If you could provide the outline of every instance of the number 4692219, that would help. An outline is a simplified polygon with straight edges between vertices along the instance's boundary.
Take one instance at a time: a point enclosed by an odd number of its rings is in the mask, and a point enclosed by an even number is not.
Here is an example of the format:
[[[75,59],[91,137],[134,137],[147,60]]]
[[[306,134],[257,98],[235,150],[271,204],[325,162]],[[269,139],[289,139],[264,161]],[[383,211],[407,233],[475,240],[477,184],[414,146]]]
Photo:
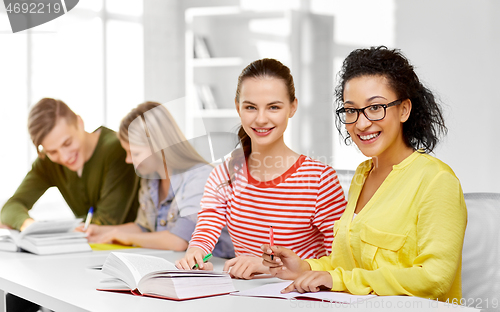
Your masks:
[[[34,14],[53,13],[58,14],[61,10],[61,3],[36,3],[34,2],[30,3],[24,2],[22,3],[9,3],[6,8],[6,11],[9,13],[19,14],[20,13],[27,14],[25,13]]]
[[[493,308],[498,308],[499,306],[499,300],[496,298],[491,299],[487,298],[483,300],[482,298],[471,298],[465,299],[467,298],[462,298],[459,300],[456,298],[452,300],[447,299],[446,304],[459,305],[481,309],[486,308],[484,309]]]

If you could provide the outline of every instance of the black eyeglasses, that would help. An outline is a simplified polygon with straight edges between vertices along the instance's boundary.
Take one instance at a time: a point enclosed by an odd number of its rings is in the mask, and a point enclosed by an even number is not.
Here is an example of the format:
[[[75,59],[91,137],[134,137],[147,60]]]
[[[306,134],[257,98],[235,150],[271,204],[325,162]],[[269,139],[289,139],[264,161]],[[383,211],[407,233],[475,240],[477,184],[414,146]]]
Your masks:
[[[360,109],[354,108],[346,108],[344,107],[337,110],[336,113],[342,123],[346,124],[350,124],[355,123],[358,119],[360,113],[363,113],[366,118],[371,121],[376,121],[384,119],[386,115],[386,109],[392,106],[395,106],[401,104],[403,100],[399,99],[394,101],[387,104],[378,104],[370,105]]]

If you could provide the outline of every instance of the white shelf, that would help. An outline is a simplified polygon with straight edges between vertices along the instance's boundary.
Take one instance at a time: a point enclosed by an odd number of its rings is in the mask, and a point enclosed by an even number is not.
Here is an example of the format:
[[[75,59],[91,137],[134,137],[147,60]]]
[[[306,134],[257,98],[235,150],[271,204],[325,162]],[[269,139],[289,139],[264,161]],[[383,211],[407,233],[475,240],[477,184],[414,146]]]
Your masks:
[[[190,8],[186,10],[185,19],[186,23],[192,23],[195,17],[209,17],[222,18],[225,16],[229,17],[236,16],[240,19],[263,18],[276,18],[283,17],[286,11],[265,12],[267,11],[251,11],[243,10],[239,7],[231,6],[227,7],[221,6],[217,6],[215,7],[198,7]]]
[[[193,58],[192,63],[193,67],[214,67],[235,66],[239,66],[243,65],[243,59],[239,57],[225,57],[221,58]]]
[[[194,115],[197,118],[239,118],[236,109],[211,109],[207,110],[197,110]]]
[[[211,16],[232,15],[241,14],[241,8],[232,6],[234,7],[207,7],[191,8],[187,9],[185,15],[185,19],[186,23],[192,23],[194,17],[199,16]]]
[[[300,153],[308,153],[311,146],[315,146],[316,155],[332,155],[331,141],[332,125],[330,106],[325,104],[331,101],[330,91],[333,85],[333,18],[329,16],[289,10],[281,10],[270,12],[245,11],[238,7],[188,8],[185,13],[186,30],[185,35],[185,82],[187,103],[185,113],[186,137],[195,137],[210,132],[235,132],[240,122],[239,117],[234,106],[234,98],[239,75],[245,66],[258,59],[265,57],[278,59],[293,71],[297,95],[302,98],[298,101],[305,104],[302,109],[311,113],[299,114],[291,120],[284,140]],[[315,135],[311,144],[310,138],[303,138],[303,123],[311,132],[320,125],[328,130],[323,134]],[[210,87],[213,100],[199,95],[199,86]],[[213,107],[216,109],[200,109],[200,101],[207,107]],[[198,58],[194,56],[207,56]]]

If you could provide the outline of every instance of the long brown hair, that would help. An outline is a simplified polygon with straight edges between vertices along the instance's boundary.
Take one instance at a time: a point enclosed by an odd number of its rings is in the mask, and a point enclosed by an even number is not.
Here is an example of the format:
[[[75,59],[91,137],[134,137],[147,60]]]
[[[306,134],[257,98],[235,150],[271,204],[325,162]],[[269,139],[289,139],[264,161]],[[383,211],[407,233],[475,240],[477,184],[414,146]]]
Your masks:
[[[275,59],[265,58],[253,62],[243,69],[238,78],[238,81],[235,98],[235,102],[239,104],[240,98],[240,94],[242,85],[245,80],[251,78],[259,79],[266,78],[273,78],[282,80],[287,89],[290,102],[295,101],[295,88],[293,78],[290,69],[279,61]],[[229,185],[234,175],[234,167],[240,168],[250,155],[252,151],[250,138],[241,125],[240,125],[237,132],[239,139],[241,148],[233,151],[229,165],[230,178]]]
[[[30,111],[28,118],[28,129],[31,139],[37,150],[38,156],[43,159],[45,155],[39,147],[44,139],[53,129],[60,118],[65,118],[68,125],[76,125],[77,121],[77,116],[63,101],[51,98],[43,98],[34,105]]]

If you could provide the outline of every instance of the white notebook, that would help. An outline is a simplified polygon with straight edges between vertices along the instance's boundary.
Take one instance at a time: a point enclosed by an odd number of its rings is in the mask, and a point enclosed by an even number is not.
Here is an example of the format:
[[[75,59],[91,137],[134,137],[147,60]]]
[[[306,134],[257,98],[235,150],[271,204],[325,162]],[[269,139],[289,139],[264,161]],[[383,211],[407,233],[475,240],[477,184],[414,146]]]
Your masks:
[[[377,296],[375,295],[355,295],[343,292],[325,291],[301,293],[294,291],[282,295],[281,290],[282,290],[292,283],[292,281],[285,281],[283,282],[279,282],[267,284],[262,286],[230,294],[237,296],[261,297],[290,299],[306,299],[321,300],[327,302],[336,302],[346,304],[357,303]]]
[[[28,226],[25,230],[21,232],[14,230],[0,229],[0,250],[16,252],[22,249],[35,254],[42,255],[92,251],[88,243],[85,232],[72,232],[83,219],[71,219],[67,220],[58,220],[36,221]]]

